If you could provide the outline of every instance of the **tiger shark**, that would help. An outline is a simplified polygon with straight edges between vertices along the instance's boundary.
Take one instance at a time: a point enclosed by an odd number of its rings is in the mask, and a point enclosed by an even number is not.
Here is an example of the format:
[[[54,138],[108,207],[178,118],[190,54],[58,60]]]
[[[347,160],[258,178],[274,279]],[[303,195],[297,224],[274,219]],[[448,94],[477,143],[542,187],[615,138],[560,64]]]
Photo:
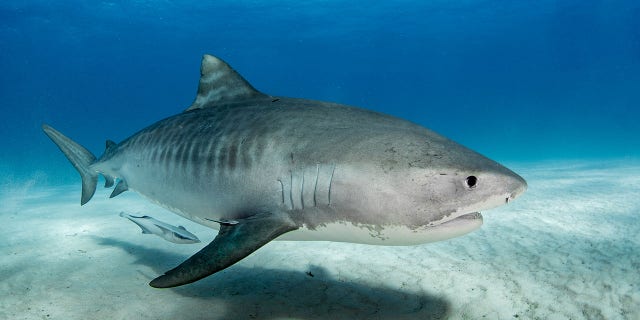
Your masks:
[[[227,268],[274,239],[336,241],[380,245],[412,245],[442,240],[462,235],[480,227],[483,221],[480,212],[508,203],[524,192],[527,186],[525,180],[507,168],[457,143],[415,123],[369,110],[327,102],[272,96],[258,91],[224,61],[207,54],[202,59],[200,81],[195,101],[183,112],[152,124],[119,143],[108,141],[103,155],[97,159],[91,152],[46,124],[42,128],[79,172],[82,179],[81,206],[94,196],[99,175],[104,176],[108,188],[116,183],[111,198],[127,190],[134,190],[151,201],[194,222],[219,230],[214,240],[178,266],[149,282],[152,287],[165,288],[188,284]]]

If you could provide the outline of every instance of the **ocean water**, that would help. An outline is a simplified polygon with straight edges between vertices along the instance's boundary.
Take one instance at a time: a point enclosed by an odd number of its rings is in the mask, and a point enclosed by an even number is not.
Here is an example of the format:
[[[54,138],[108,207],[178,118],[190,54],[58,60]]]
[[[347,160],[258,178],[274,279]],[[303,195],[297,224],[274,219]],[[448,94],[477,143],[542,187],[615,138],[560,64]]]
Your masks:
[[[341,1],[30,1],[1,1],[0,7],[0,222],[0,319],[81,319],[90,314],[101,319],[327,319],[636,319],[640,318],[640,237],[640,2],[629,0],[597,1],[387,1],[366,3]],[[223,58],[260,91],[274,95],[307,98],[358,106],[414,121],[510,167],[526,179],[530,189],[513,203],[485,213],[483,228],[461,237],[437,243],[406,247],[377,247],[345,243],[275,241],[220,274],[178,289],[160,290],[147,286],[147,282],[197,251],[197,245],[179,246],[145,235],[116,214],[125,210],[183,225],[200,237],[203,245],[215,238],[215,231],[180,218],[129,192],[108,201],[109,190],[100,189],[89,204],[80,207],[80,177],[40,128],[48,123],[100,156],[106,139],[122,141],[136,131],[188,107],[195,97],[202,54],[208,53]]]

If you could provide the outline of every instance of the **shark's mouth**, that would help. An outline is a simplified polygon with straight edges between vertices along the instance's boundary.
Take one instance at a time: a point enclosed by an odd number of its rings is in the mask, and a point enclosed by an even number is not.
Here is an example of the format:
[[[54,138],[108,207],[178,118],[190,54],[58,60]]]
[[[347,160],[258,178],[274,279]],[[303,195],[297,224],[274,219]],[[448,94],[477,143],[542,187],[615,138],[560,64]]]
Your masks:
[[[464,227],[464,225],[482,223],[483,215],[479,212],[473,212],[471,213],[464,214],[450,220],[442,223],[433,227]]]
[[[471,222],[471,221],[479,219],[482,220],[482,216],[480,212],[472,212],[470,213],[462,214],[457,216],[451,217],[445,217],[447,218],[441,220],[434,223],[431,223],[427,226],[432,227],[447,226],[451,224],[451,225],[459,223]]]
[[[444,240],[460,236],[468,233],[480,228],[483,223],[483,218],[481,212],[472,212],[457,216],[449,220],[433,226],[423,226],[417,229],[413,229],[412,232],[407,232],[407,229],[401,228],[395,235],[392,229],[383,231],[385,238],[386,245],[390,244],[391,240],[396,239],[394,245],[406,245],[426,243]]]
[[[453,221],[461,219],[466,220],[464,219],[469,220],[482,219],[482,214],[479,212],[471,212],[473,213],[464,214],[452,220]]]

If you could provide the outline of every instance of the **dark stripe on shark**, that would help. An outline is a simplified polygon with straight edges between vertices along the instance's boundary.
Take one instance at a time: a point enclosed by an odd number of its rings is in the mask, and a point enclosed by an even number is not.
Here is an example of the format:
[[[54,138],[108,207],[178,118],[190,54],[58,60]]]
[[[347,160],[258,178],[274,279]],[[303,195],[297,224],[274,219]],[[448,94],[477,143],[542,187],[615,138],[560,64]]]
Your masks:
[[[238,153],[238,148],[235,143],[232,143],[228,148],[228,168],[232,170],[236,168],[236,164]]]
[[[149,161],[153,164],[157,163],[157,160],[159,152],[160,147],[159,145],[155,145],[150,147],[151,149]]]
[[[206,164],[204,167],[205,170],[204,175],[213,175],[213,174],[215,170],[215,159],[214,155],[215,151],[215,141],[211,140],[213,141],[209,141],[207,151],[204,155],[204,156],[206,160]]]
[[[178,164],[182,169],[182,170],[187,171],[187,167],[189,163],[189,157],[191,144],[185,141],[182,145],[182,149],[180,154],[180,158]]]
[[[160,145],[158,145],[154,150],[154,158],[152,163],[157,164],[161,164],[162,160],[162,158],[166,152],[167,150],[166,146]]]
[[[189,160],[191,164],[190,168],[190,172],[193,176],[198,177],[200,172],[199,170],[202,165],[201,159],[203,159],[202,155],[204,148],[204,144],[202,139],[198,139],[192,144],[189,156]]]
[[[170,158],[172,154],[172,150],[169,147],[165,147],[165,148],[162,153],[162,155],[159,160],[159,162],[163,168],[164,172],[168,172],[169,168],[169,163],[168,159]]]
[[[252,157],[251,152],[251,147],[253,144],[253,139],[248,141],[247,137],[241,137],[239,144],[239,154],[241,158],[242,164],[243,167],[247,168],[251,167],[252,163],[256,160]]]
[[[215,153],[214,157],[215,157],[214,173],[219,173],[221,166],[222,168],[221,163],[223,163],[226,159],[226,150],[224,142],[219,141],[215,148]]]
[[[183,143],[180,144],[179,143],[173,155],[172,164],[174,167],[174,169],[179,169],[182,157],[182,154],[185,147],[185,144]]]
[[[224,175],[239,168],[248,168],[254,165],[260,160],[273,137],[265,135],[265,126],[255,122],[251,119],[234,116],[227,109],[213,117],[203,119],[195,115],[179,121],[170,121],[164,125],[150,128],[127,143],[144,157],[168,172],[182,171],[192,177],[198,178],[209,175]]]

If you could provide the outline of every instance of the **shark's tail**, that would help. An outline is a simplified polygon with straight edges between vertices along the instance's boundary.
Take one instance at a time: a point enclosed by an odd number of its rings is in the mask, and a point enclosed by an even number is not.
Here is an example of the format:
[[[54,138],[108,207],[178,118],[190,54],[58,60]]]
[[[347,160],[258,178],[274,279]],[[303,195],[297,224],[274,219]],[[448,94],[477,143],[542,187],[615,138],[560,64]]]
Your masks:
[[[81,205],[83,205],[91,199],[95,192],[98,179],[98,172],[91,170],[89,166],[96,161],[96,157],[84,147],[73,141],[55,129],[45,124],[43,124],[42,128],[47,135],[59,148],[65,155],[80,174],[82,179],[82,190]]]

